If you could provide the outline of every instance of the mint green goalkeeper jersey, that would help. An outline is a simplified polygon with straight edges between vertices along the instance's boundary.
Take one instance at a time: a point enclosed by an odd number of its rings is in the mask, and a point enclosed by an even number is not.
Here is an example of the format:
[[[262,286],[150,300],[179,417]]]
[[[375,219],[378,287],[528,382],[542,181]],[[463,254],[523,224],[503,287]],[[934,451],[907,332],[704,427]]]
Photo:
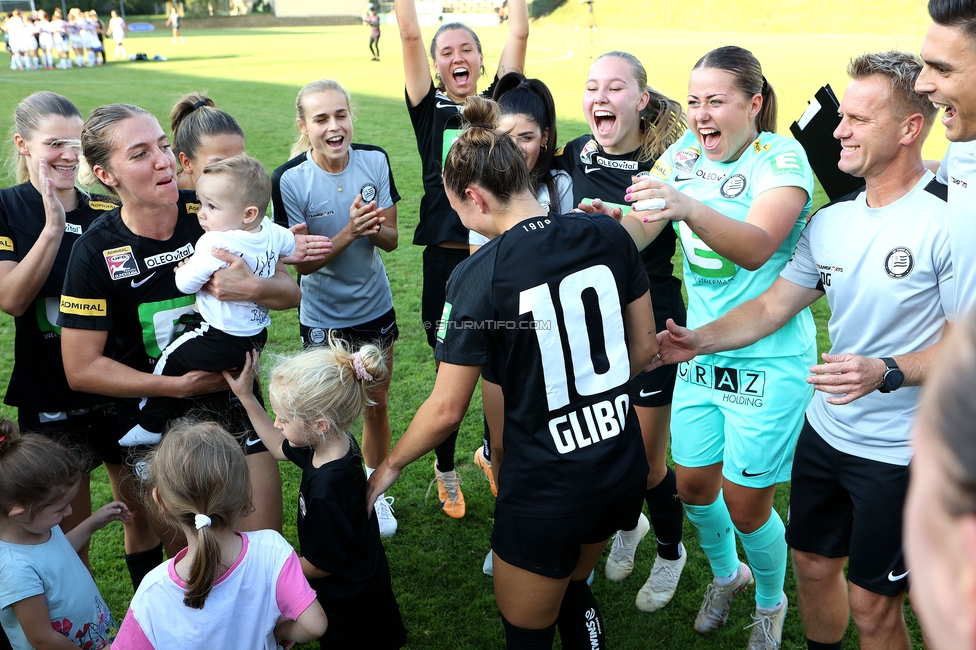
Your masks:
[[[651,174],[664,180],[684,194],[701,202],[729,218],[744,221],[755,199],[764,192],[779,187],[799,187],[807,193],[807,200],[789,235],[772,256],[759,270],[751,271],[742,268],[713,251],[683,221],[674,223],[684,258],[683,268],[688,297],[688,328],[695,328],[717,319],[734,307],[761,294],[772,285],[790,258],[811,210],[814,179],[806,154],[796,140],[767,132],[760,133],[737,160],[725,163],[712,162],[704,155],[694,134],[689,130],[661,156],[654,166]],[[803,354],[817,333],[809,309],[803,309],[779,330],[748,347],[722,353],[734,357],[777,357]]]

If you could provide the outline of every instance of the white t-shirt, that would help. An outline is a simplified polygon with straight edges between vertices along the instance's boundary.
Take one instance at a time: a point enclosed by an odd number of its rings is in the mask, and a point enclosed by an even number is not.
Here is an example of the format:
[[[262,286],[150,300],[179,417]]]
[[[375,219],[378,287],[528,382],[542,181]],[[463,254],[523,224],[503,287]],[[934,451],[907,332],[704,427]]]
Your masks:
[[[101,648],[114,637],[117,626],[91,575],[59,527],[55,526],[51,531],[51,537],[46,543],[35,545],[12,544],[0,541],[0,621],[14,650],[32,650],[13,611],[12,604],[34,596],[43,595],[49,611],[52,627],[80,646],[91,641],[91,648]]]
[[[868,207],[865,192],[833,202],[819,211],[811,220],[800,237],[793,257],[781,273],[782,278],[804,287],[825,291],[832,312],[828,324],[833,354],[852,353],[876,358],[896,356],[920,351],[941,340],[944,323],[953,316],[953,261],[950,255],[945,189],[928,170],[910,192],[890,205],[875,209]],[[829,445],[847,454],[895,465],[907,465],[913,455],[909,442],[910,427],[918,404],[920,386],[907,386],[888,394],[875,391],[846,405],[827,404],[828,394],[817,391],[807,410],[807,419]]]
[[[962,315],[976,306],[976,164],[976,142],[951,142],[939,168],[938,177],[940,181],[948,185],[949,211],[948,215],[950,238],[954,263],[956,292],[955,313]]]
[[[273,632],[279,617],[295,620],[317,597],[303,575],[299,559],[287,541],[274,530],[241,533],[243,548],[241,554],[227,572],[216,581],[203,609],[192,609],[183,604],[185,583],[175,572],[175,564],[186,555],[185,549],[147,574],[136,593],[112,647],[116,650],[167,650],[179,648],[205,648],[209,650],[254,649],[275,650],[277,646]]]
[[[554,202],[550,197],[548,187],[545,183],[541,184],[537,195],[537,199],[544,209],[557,214],[567,214],[576,207],[573,202],[573,184],[571,176],[567,172],[560,170],[551,170],[550,173],[553,178],[557,196]],[[469,231],[469,246],[482,246],[488,243],[489,239],[483,235],[474,231]]]
[[[211,254],[211,248],[224,249],[242,257],[255,276],[264,278],[273,277],[278,259],[293,254],[295,247],[295,239],[293,233],[265,218],[260,229],[251,231],[239,230],[220,232],[213,231],[205,232],[196,243],[195,251],[183,266],[176,270],[176,285],[185,294],[196,294],[198,309],[207,323],[233,336],[254,336],[270,324],[268,309],[251,301],[221,301],[200,289],[216,271],[229,265]]]

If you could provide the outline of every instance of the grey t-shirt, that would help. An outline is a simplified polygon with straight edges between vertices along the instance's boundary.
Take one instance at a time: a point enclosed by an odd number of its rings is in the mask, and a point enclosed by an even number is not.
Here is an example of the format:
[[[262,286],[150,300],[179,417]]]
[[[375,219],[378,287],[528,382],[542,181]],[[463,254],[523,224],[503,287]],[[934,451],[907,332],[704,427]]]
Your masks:
[[[349,163],[340,174],[330,174],[319,167],[311,158],[311,152],[299,155],[278,168],[273,175],[273,214],[275,222],[286,227],[307,222],[309,234],[333,236],[349,223],[349,209],[360,192],[364,202],[375,199],[378,207],[388,208],[401,199],[394,184],[387,154],[383,149],[369,145],[351,144],[349,152]],[[358,239],[321,269],[301,279],[302,297],[299,322],[308,327],[341,328],[363,324],[380,317],[394,307],[388,278],[379,251],[367,237]]]
[[[833,354],[850,353],[879,358],[918,352],[940,340],[945,322],[953,319],[953,263],[950,255],[945,187],[937,182],[931,172],[926,172],[912,190],[893,204],[876,209],[868,206],[863,190],[822,208],[811,220],[800,237],[793,257],[781,273],[781,277],[800,286],[825,291],[832,312],[828,324]],[[920,387],[909,385],[887,395],[876,391],[845,405],[828,405],[826,393],[816,392],[806,414],[813,428],[833,447],[848,454],[890,464],[907,465],[913,455],[909,442],[910,427],[918,404]]]

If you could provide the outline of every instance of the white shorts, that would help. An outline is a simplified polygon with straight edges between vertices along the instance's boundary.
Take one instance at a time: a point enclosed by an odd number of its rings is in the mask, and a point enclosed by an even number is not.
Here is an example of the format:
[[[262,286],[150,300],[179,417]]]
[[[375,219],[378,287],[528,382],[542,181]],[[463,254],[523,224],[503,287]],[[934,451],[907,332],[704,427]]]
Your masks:
[[[84,47],[82,37],[80,33],[73,33],[69,35],[68,40],[71,47],[75,49],[81,49]]]
[[[53,48],[54,42],[53,37],[51,33],[41,33],[39,36],[39,46],[45,50],[49,50]]]

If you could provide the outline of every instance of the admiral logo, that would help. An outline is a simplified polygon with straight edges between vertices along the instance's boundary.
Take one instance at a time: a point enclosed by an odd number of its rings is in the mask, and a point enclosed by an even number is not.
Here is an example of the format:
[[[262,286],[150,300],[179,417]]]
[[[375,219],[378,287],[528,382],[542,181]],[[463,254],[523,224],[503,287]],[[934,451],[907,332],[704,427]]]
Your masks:
[[[192,255],[194,251],[192,243],[189,243],[175,251],[163,253],[145,258],[144,262],[149,269],[155,268],[169,264],[178,262]]]
[[[185,206],[187,214],[192,215],[198,214],[200,207],[200,203],[186,203]]]
[[[747,186],[747,181],[745,176],[741,174],[732,174],[723,184],[720,189],[721,194],[727,198],[736,198],[744,192]]]
[[[123,246],[123,247],[112,249],[102,251],[111,279],[114,281],[139,275],[140,271],[137,261],[134,257],[130,246]]]
[[[759,154],[759,153],[769,150],[770,146],[769,144],[762,145],[760,139],[756,138],[758,139],[754,141],[753,146],[755,153]]]
[[[0,251],[14,251],[14,244],[12,239],[8,237],[0,237]]]
[[[601,166],[612,169],[618,169],[632,171],[636,171],[638,168],[638,164],[636,161],[626,160],[615,160],[607,159],[601,156],[596,156],[595,163]]]
[[[700,157],[700,150],[696,148],[689,148],[678,152],[674,157],[674,168],[678,170],[690,173],[694,168]]]
[[[374,184],[370,183],[365,183],[362,187],[360,191],[361,196],[364,203],[368,203],[376,199],[378,192],[377,188]]]
[[[106,211],[112,210],[120,206],[113,203],[105,201],[89,201],[89,207],[95,210]]]
[[[889,252],[884,263],[886,273],[893,279],[901,279],[910,274],[914,267],[914,258],[912,253],[908,248],[902,247],[897,247]]]
[[[765,371],[723,367],[693,362],[684,362],[677,365],[677,378],[683,381],[723,393],[721,397],[722,401],[727,403],[759,407],[763,407],[763,400],[765,384]]]
[[[73,314],[87,316],[105,316],[107,312],[107,304],[105,299],[85,299],[72,297],[63,295],[60,304],[60,312],[68,314]]]
[[[696,176],[706,181],[715,182],[721,182],[726,178],[727,174],[722,173],[722,174],[714,172],[708,172],[700,169],[695,172]]]
[[[950,179],[953,184],[958,186],[964,189],[968,188],[968,184],[964,181],[955,177],[951,176],[950,175]]]
[[[652,175],[666,181],[671,174],[672,168],[661,160],[657,160],[654,164],[651,171]]]
[[[75,224],[65,223],[65,232],[79,235],[83,233],[82,226]]]
[[[586,164],[592,164],[592,155],[598,151],[598,145],[595,140],[590,139],[582,149],[580,153],[580,160]]]

